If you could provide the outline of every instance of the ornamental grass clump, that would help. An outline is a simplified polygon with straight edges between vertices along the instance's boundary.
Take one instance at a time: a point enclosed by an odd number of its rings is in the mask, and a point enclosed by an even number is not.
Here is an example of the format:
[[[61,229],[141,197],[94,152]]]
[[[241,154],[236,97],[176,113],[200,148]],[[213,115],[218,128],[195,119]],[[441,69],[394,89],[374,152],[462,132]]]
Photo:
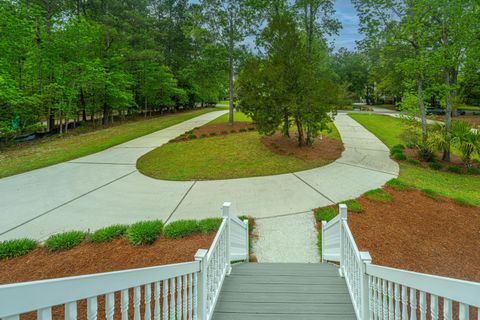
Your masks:
[[[38,245],[37,241],[30,239],[25,238],[23,239],[8,240],[0,242],[0,260],[7,259],[15,258],[21,256],[22,256],[35,249]]]
[[[403,190],[407,190],[408,188],[408,186],[403,182],[396,178],[394,178],[390,180],[386,183],[387,186],[399,191]]]
[[[205,233],[216,232],[219,228],[222,222],[222,218],[209,218],[198,221],[198,225],[201,232]]]
[[[331,207],[327,207],[323,208],[320,208],[316,209],[315,213],[315,217],[318,222],[324,221],[328,222],[332,219],[337,215],[337,213],[335,209]]]
[[[197,220],[179,220],[170,223],[164,227],[164,234],[165,238],[173,239],[177,239],[186,237],[196,233],[200,232],[200,228]]]
[[[120,237],[126,234],[128,227],[128,225],[114,225],[103,228],[102,228],[94,232],[89,235],[89,240],[92,242],[97,243],[101,243],[109,241],[115,238]]]
[[[150,221],[143,221],[133,224],[128,228],[127,233],[127,239],[129,243],[135,246],[142,245],[148,245],[153,243],[159,238],[162,233],[163,228],[164,224],[161,220],[154,220]]]
[[[368,199],[371,200],[381,202],[388,202],[392,201],[392,197],[389,193],[382,189],[375,189],[365,193],[363,196]]]
[[[343,202],[341,202],[348,206],[347,207],[348,211],[352,212],[356,212],[358,213],[363,211],[363,208],[361,204],[357,201],[352,199],[353,200],[347,200]]]
[[[46,240],[44,245],[48,250],[53,251],[67,250],[75,247],[82,243],[84,239],[86,234],[81,231],[69,231],[67,232],[55,234],[51,236]]]

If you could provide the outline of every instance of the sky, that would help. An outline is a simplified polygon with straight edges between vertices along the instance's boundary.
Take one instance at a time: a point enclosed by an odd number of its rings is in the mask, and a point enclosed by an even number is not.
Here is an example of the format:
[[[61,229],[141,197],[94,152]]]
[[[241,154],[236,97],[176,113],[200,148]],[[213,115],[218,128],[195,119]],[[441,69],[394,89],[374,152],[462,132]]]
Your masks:
[[[334,40],[335,50],[341,49],[339,48],[344,47],[351,50],[355,49],[355,41],[363,38],[363,36],[358,32],[359,20],[354,7],[350,0],[336,0],[335,3],[336,15],[337,19],[341,22],[342,28],[337,36],[330,40]]]

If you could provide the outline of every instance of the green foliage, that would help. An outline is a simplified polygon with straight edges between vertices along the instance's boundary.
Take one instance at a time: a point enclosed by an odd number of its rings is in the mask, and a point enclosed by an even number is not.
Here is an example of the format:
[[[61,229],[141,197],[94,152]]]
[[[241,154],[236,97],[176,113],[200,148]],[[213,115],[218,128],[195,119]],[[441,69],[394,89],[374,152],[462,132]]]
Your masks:
[[[475,204],[469,199],[462,197],[457,197],[452,200],[456,201],[454,202],[460,205],[469,207],[470,206],[475,206]]]
[[[199,224],[196,220],[180,220],[169,223],[165,227],[163,233],[166,238],[175,239],[183,238],[185,237],[201,231]]]
[[[0,260],[13,258],[17,257],[22,256],[35,249],[38,245],[37,241],[31,239],[23,238],[25,239],[20,239],[8,240],[0,242]]]
[[[423,194],[432,199],[437,200],[439,199],[440,195],[438,193],[431,189],[422,189]]]
[[[393,158],[396,160],[401,161],[405,160],[408,158],[401,152],[397,152],[393,154]]]
[[[480,175],[480,169],[475,167],[471,167],[467,169],[467,173],[473,175]]]
[[[394,178],[390,180],[385,184],[388,186],[394,189],[399,191],[406,190],[409,188],[405,183],[400,180],[396,178]]]
[[[401,144],[398,144],[394,146],[390,149],[390,154],[393,155],[395,153],[402,152],[402,154],[405,149],[405,146]]]
[[[188,137],[190,139],[195,139],[198,137],[194,134],[189,134]]]
[[[128,227],[127,225],[112,225],[95,231],[95,232],[88,234],[88,238],[91,242],[98,243],[106,242],[118,237],[125,235],[127,231]]]
[[[44,245],[48,250],[52,251],[67,250],[77,246],[82,243],[84,239],[86,234],[81,231],[67,231],[69,232],[60,233],[52,235],[46,240]]]
[[[348,200],[341,202],[347,205],[348,211],[353,212],[363,212],[363,208],[361,204],[357,201],[352,199],[350,200]]]
[[[337,210],[336,212],[335,208],[329,207],[325,207],[323,208],[319,208],[315,210],[315,216],[316,220],[320,222],[323,221],[329,222],[332,219],[337,215]]]
[[[462,168],[452,165],[454,166],[448,166],[447,169],[448,171],[453,173],[460,174],[463,172],[462,169]]]
[[[208,219],[203,219],[199,221],[198,220],[198,225],[201,232],[205,233],[216,232],[219,228],[222,222],[222,218],[206,218]]]
[[[391,195],[386,191],[382,189],[373,189],[375,190],[371,190],[363,194],[363,198],[364,197],[370,200],[381,202],[389,202],[393,200]]]
[[[163,222],[160,220],[154,220],[150,221],[144,221],[133,224],[128,228],[127,233],[127,238],[130,244],[135,246],[142,245],[148,245],[153,243],[159,238],[162,233],[163,227]]]
[[[443,167],[444,166],[440,163],[435,161],[429,163],[429,167],[434,170],[441,170]]]
[[[410,164],[415,165],[420,165],[420,162],[418,160],[414,159],[409,159],[406,161]]]

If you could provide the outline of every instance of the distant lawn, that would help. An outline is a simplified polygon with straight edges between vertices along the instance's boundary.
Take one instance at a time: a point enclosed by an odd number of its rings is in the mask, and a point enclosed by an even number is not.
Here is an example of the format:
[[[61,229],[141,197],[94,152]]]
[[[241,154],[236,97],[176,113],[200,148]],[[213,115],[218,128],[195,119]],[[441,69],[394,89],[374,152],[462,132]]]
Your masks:
[[[241,122],[250,122],[253,120],[252,119],[243,113],[238,111],[235,111],[234,114],[234,121]],[[224,123],[228,122],[229,116],[229,114],[227,113],[209,122],[209,124],[213,124]]]
[[[7,148],[0,150],[0,178],[32,170],[67,161],[98,152],[119,144],[185,121],[203,114],[218,110],[214,108],[206,108],[187,112],[162,116],[150,119],[131,122],[109,128],[99,130],[81,134],[70,134],[63,136],[56,136]]]
[[[461,175],[428,169],[405,163],[400,163],[400,174],[399,178],[402,182],[420,189],[430,189],[440,194],[450,198],[463,198],[468,202],[475,205],[480,205],[480,177],[468,175]],[[404,125],[401,120],[390,116],[359,114],[349,114],[349,116],[356,120],[374,134],[390,148],[395,145],[403,142],[399,137],[404,127]]]

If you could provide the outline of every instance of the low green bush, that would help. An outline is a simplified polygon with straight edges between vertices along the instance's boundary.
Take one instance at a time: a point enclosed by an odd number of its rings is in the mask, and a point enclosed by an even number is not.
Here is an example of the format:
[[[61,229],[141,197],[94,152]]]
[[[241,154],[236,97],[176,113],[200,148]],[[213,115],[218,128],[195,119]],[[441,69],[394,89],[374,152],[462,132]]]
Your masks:
[[[176,239],[183,238],[192,234],[200,232],[200,228],[198,222],[195,220],[179,220],[170,223],[166,225],[163,232],[165,237],[171,239]]]
[[[190,139],[195,139],[198,137],[194,134],[189,134],[188,137]]]
[[[342,203],[346,204],[349,212],[361,212],[363,211],[363,207],[362,206],[358,201],[351,199],[352,200],[347,200],[343,202]]]
[[[473,175],[478,175],[480,174],[480,170],[479,168],[471,167],[467,169],[467,173]]]
[[[216,132],[212,132],[208,135],[212,136],[216,136],[217,135]]]
[[[450,172],[458,174],[461,174],[462,173],[462,169],[460,167],[456,166],[448,166],[447,170]]]
[[[402,161],[407,159],[407,158],[404,154],[400,152],[397,152],[393,154],[393,158],[398,161]]]
[[[248,131],[253,131],[256,129],[254,127],[250,127],[249,126]]]
[[[437,162],[430,162],[429,165],[430,168],[434,170],[440,170],[444,167],[443,166],[441,163]]]
[[[238,131],[240,132],[247,132],[247,129],[245,128],[243,128]]]
[[[38,244],[35,240],[24,238],[25,239],[20,239],[8,240],[0,242],[0,260],[13,258],[21,256],[26,254],[36,248]]]
[[[415,165],[420,165],[420,162],[418,160],[414,159],[409,159],[406,161],[410,164]]]
[[[98,243],[106,242],[118,237],[125,235],[127,231],[128,227],[128,225],[114,225],[103,228],[102,228],[90,234],[88,238],[91,242]]]
[[[228,132],[224,130],[223,131],[222,129],[221,134],[224,135],[228,134]]]
[[[330,207],[323,207],[325,208],[320,208],[316,209],[315,213],[315,217],[317,221],[322,222],[320,221],[325,221],[327,222],[334,218],[337,214],[336,210],[334,208]]]
[[[374,201],[383,202],[387,202],[392,201],[392,197],[389,193],[382,189],[376,189],[366,192],[363,196],[366,198]]]
[[[429,189],[422,189],[423,194],[428,197],[435,200],[438,200],[440,196],[438,193],[433,190]]]
[[[205,134],[201,134],[200,138],[205,138],[208,136]]]
[[[128,228],[127,233],[127,238],[129,243],[135,246],[142,245],[152,244],[162,234],[163,224],[162,220],[153,220],[151,221],[143,221],[133,224]]]
[[[237,133],[237,131],[233,129],[229,131],[231,132],[229,133]]]
[[[254,218],[250,216],[242,215],[237,217],[242,221],[247,220],[248,220],[249,228],[250,233],[253,230],[254,226]]]
[[[216,232],[219,228],[222,222],[222,218],[209,218],[198,221],[198,225],[201,232],[205,233]]]
[[[405,151],[405,146],[404,146],[400,144],[393,146],[390,150],[390,154],[393,155],[396,153],[403,153],[404,149]]]
[[[48,250],[52,251],[67,250],[77,246],[84,240],[86,234],[81,231],[69,231],[67,232],[55,234],[51,236],[46,240],[44,245]]]
[[[396,178],[394,178],[390,180],[385,184],[388,186],[396,190],[404,190],[408,189],[408,186],[404,183],[398,179]]]

